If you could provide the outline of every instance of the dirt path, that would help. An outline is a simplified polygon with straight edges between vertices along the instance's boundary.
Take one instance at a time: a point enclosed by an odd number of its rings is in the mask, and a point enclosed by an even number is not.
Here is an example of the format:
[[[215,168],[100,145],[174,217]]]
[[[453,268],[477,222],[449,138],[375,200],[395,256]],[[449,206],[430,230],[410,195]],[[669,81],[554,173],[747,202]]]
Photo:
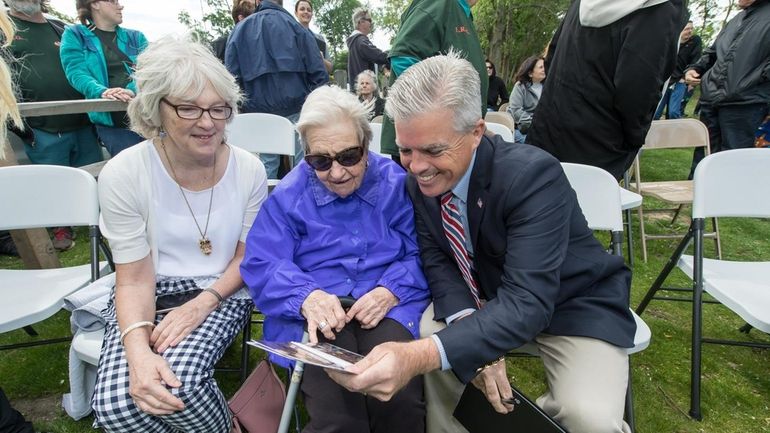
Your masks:
[[[49,422],[55,420],[62,410],[61,405],[61,395],[54,395],[32,399],[16,399],[11,402],[14,408],[23,414],[26,419],[34,423]]]

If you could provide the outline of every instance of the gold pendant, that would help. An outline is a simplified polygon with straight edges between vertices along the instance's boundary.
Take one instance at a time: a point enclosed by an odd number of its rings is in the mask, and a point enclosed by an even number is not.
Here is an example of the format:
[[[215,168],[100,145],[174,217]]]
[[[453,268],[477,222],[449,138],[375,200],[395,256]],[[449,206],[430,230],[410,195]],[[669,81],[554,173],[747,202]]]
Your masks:
[[[199,239],[199,247],[203,254],[208,255],[212,254],[212,248],[211,241],[206,237],[202,237],[204,238]]]

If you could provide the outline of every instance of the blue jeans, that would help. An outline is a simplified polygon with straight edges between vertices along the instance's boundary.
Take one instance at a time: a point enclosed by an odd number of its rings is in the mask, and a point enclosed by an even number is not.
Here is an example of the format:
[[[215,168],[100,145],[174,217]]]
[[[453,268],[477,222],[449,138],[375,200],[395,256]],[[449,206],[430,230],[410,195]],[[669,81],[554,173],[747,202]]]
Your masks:
[[[750,148],[754,147],[755,133],[757,128],[768,114],[768,105],[764,103],[720,106],[701,104],[700,115],[700,120],[708,127],[711,153],[742,148]],[[704,148],[695,148],[690,176],[694,174],[695,167],[705,156]]]
[[[268,179],[278,179],[278,171],[279,171],[281,155],[273,154],[264,154],[260,153],[260,158],[265,168]],[[300,141],[299,135],[295,132],[295,154],[293,164],[295,167],[304,157],[304,150]],[[299,112],[285,117],[294,124],[296,124],[299,118]]]
[[[77,167],[101,161],[102,153],[97,137],[92,126],[88,126],[73,131],[61,133],[50,133],[33,127],[34,141],[30,144],[24,143],[26,153],[31,163],[36,164],[45,164]]]
[[[129,129],[112,127],[99,125],[96,125],[97,133],[100,140],[112,157],[116,156],[119,152],[144,140],[144,138]]]
[[[687,84],[678,82],[667,88],[666,91],[657,108],[654,116],[654,120],[658,120],[662,115],[664,107],[668,106],[666,119],[676,119],[681,118],[683,114],[682,109],[682,102],[687,91]]]

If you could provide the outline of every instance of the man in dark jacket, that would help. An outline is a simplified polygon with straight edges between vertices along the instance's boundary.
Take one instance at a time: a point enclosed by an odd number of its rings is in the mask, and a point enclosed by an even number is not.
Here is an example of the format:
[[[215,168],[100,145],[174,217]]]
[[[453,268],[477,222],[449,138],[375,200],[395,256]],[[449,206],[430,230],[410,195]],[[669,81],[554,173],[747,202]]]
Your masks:
[[[233,20],[235,26],[241,21],[253,13],[256,7],[256,3],[255,0],[235,0],[231,13]],[[225,59],[225,53],[227,42],[232,32],[230,31],[211,42],[212,49],[217,58],[219,58],[224,65]]]
[[[679,35],[686,22],[686,12],[682,0],[652,1],[576,0],[572,4],[551,42],[546,59],[547,78],[526,141],[545,150],[562,161],[592,165],[605,169],[617,179],[622,178],[644,141],[666,80],[675,66]]]
[[[657,120],[662,116],[663,110],[667,107],[666,119],[677,119],[682,117],[683,102],[685,95],[689,89],[684,79],[684,72],[690,65],[694,63],[700,58],[702,49],[702,42],[700,37],[693,34],[693,21],[688,21],[681,33],[680,36],[676,67],[669,80],[669,85],[654,115],[654,119]]]
[[[297,121],[302,106],[308,94],[318,87],[327,83],[329,77],[312,34],[300,25],[289,12],[281,6],[280,0],[258,0],[258,9],[236,26],[228,42],[225,57],[225,66],[235,77],[245,94],[242,112],[270,113],[285,117],[293,122]],[[277,178],[280,159],[279,155],[260,154],[270,180]],[[302,152],[297,142],[296,164],[301,160]]]
[[[770,101],[770,0],[738,0],[738,7],[744,9],[726,24],[711,47],[705,50],[700,60],[685,72],[685,80],[692,85],[701,84],[701,104],[700,119],[708,127],[712,152],[753,146],[755,131],[767,114]],[[703,151],[694,153],[693,170],[703,156]]]
[[[372,19],[369,14],[368,10],[359,8],[355,10],[352,16],[354,30],[345,42],[348,48],[347,70],[348,78],[349,90],[354,91],[357,76],[364,70],[370,70],[375,71],[375,64],[380,65],[388,64],[387,53],[382,51],[371,42],[368,36],[371,32],[372,28]]]

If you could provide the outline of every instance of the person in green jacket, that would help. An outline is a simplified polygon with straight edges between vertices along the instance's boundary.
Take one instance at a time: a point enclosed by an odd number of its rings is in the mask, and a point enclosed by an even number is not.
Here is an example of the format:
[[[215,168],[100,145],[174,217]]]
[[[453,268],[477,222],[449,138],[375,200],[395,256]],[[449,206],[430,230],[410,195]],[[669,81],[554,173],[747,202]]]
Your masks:
[[[446,53],[452,50],[457,51],[472,64],[480,75],[482,101],[487,101],[488,83],[485,59],[473,21],[471,8],[479,0],[413,0],[401,18],[401,24],[389,54],[392,71],[390,85],[409,67],[428,57]],[[400,165],[400,159],[395,140],[395,132],[392,120],[386,115],[383,120],[382,143],[382,152],[391,155]],[[483,117],[486,112],[485,102],[480,108]]]
[[[68,80],[73,87],[88,99],[108,99],[129,102],[134,96],[137,89],[131,75],[136,58],[146,47],[148,43],[146,38],[140,31],[121,28],[123,7],[118,0],[77,0],[76,5],[81,23],[67,27],[62,36],[60,51],[61,62]],[[99,138],[112,156],[144,139],[129,129],[129,122],[124,112],[88,112],[89,118],[96,127]]]

